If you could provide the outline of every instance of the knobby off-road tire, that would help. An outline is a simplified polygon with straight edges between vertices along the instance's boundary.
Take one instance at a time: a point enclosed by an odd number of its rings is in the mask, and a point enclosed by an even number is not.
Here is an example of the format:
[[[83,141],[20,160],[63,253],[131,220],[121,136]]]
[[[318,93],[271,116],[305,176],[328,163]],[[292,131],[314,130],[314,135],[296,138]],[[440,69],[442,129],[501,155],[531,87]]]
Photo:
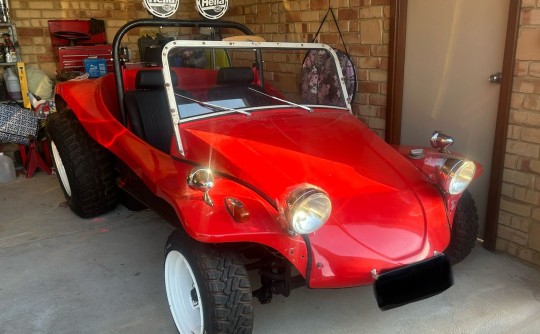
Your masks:
[[[91,218],[116,208],[119,190],[115,182],[116,173],[113,167],[114,162],[112,154],[93,140],[85,131],[73,113],[69,111],[51,113],[47,120],[47,131],[49,138],[50,149],[58,178],[68,204],[73,211],[82,218]]]
[[[173,318],[180,333],[251,333],[253,326],[253,308],[250,281],[243,262],[237,254],[221,246],[201,243],[190,238],[184,231],[176,230],[170,235],[165,248],[165,283],[169,304]]]
[[[445,252],[452,264],[456,264],[466,258],[470,253],[476,242],[479,228],[477,211],[475,203],[469,191],[467,189],[462,195],[458,203],[455,215],[454,217],[450,243]]]

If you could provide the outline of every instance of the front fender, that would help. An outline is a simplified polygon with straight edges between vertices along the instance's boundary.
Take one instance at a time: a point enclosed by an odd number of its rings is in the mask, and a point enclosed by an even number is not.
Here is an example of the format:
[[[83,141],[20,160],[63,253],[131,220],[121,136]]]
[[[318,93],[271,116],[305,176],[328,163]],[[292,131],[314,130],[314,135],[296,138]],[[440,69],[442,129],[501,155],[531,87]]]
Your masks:
[[[216,176],[213,188],[209,191],[209,195],[213,202],[213,207],[203,201],[203,193],[187,186],[187,174],[186,178],[178,177],[177,187],[183,190],[168,188],[166,194],[170,197],[178,211],[183,227],[192,238],[205,243],[228,243],[245,242],[265,245],[277,251],[290,261],[305,278],[307,270],[308,251],[305,243],[301,236],[292,236],[282,229],[278,221],[279,213],[276,208],[253,190],[236,182],[226,176]],[[226,197],[233,197],[242,202],[249,213],[249,218],[244,222],[236,222],[227,209],[225,202]]]
[[[420,147],[414,146],[402,145],[393,147],[398,151],[422,172],[423,172],[426,177],[426,181],[433,183],[439,188],[436,175],[439,167],[440,167],[446,158],[468,159],[464,156],[455,152],[449,153],[442,153],[435,149],[426,147]],[[445,193],[441,190],[441,193],[446,203],[447,213],[450,225],[452,224],[457,204],[462,194],[452,195]],[[412,149],[423,149],[424,155],[419,158],[413,158],[409,155]],[[476,167],[476,171],[473,180],[481,176],[483,172],[483,168],[481,164],[475,161],[473,161]]]

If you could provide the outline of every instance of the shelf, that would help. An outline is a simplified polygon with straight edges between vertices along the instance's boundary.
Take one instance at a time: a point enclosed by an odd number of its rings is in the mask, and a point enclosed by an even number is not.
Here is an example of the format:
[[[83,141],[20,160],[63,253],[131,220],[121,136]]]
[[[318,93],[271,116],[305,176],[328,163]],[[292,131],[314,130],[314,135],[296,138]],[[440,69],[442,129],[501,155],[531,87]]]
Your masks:
[[[10,35],[10,39],[13,44],[15,51],[17,61],[7,62],[0,62],[0,69],[15,67],[15,73],[18,77],[21,89],[22,101],[25,107],[30,108],[30,104],[28,96],[28,87],[26,77],[26,71],[21,55],[17,32],[15,24],[11,22],[0,22],[0,33],[6,32]],[[3,83],[4,87],[8,83]],[[2,60],[6,60],[5,58]]]
[[[7,29],[7,32],[10,36],[10,38],[15,48],[18,61],[22,61],[21,56],[20,48],[18,40],[18,37],[15,24],[10,22],[3,22],[1,23],[0,24],[0,34],[6,31]],[[1,62],[0,66],[16,66],[16,62]],[[4,42],[1,39],[0,42]]]

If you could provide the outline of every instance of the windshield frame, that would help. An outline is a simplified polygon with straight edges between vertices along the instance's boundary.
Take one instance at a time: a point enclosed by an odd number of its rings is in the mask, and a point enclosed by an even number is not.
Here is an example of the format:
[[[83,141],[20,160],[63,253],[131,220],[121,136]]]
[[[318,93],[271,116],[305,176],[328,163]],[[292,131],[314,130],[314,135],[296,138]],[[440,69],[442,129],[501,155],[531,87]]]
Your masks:
[[[232,110],[226,110],[183,119],[180,114],[176,100],[172,78],[170,72],[169,53],[178,48],[239,49],[243,49],[256,51],[262,49],[280,49],[309,50],[320,49],[325,50],[330,53],[334,61],[339,83],[345,104],[345,108],[337,106],[317,105],[309,105],[314,107],[346,109],[352,114],[351,102],[345,84],[345,79],[336,53],[333,48],[325,44],[319,43],[267,42],[241,41],[209,41],[187,40],[175,40],[168,43],[164,46],[162,54],[163,74],[165,82],[166,93],[170,110],[174,130],[179,152],[184,156],[184,149],[180,134],[179,127],[181,123],[188,122],[236,112]],[[270,109],[263,106],[263,108],[241,108],[245,110]],[[264,71],[260,71],[261,81],[264,83]],[[281,108],[284,106],[278,105],[272,108]]]

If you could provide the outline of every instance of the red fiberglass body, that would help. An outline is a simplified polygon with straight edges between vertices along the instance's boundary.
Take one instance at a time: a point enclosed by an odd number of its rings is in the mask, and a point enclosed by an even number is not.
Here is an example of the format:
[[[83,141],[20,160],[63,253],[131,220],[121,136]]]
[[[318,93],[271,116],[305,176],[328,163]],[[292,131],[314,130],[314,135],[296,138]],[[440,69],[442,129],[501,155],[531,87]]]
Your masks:
[[[113,75],[109,74],[98,79],[65,83],[57,85],[57,98],[71,108],[89,135],[123,162],[146,186],[155,196],[164,200],[176,213],[179,222],[191,237],[199,241],[215,243],[238,242],[256,243],[270,247],[289,260],[312,288],[348,287],[373,283],[372,269],[379,272],[430,258],[437,252],[443,252],[449,243],[452,219],[459,196],[447,196],[440,191],[431,176],[422,171],[424,159],[412,161],[406,157],[408,150],[400,152],[386,144],[344,108],[314,108],[312,112],[292,107],[260,110],[249,117],[236,113],[184,122],[178,125],[185,149],[182,155],[173,144],[169,155],[144,142],[121,123]],[[311,184],[324,189],[332,201],[332,213],[326,224],[316,231],[304,236],[291,234],[283,227],[281,203],[288,190],[300,184]],[[185,180],[194,166],[208,166],[216,174],[215,185],[210,192],[214,206],[203,203],[201,192],[189,188]],[[235,221],[227,211],[224,200],[228,195],[242,200],[250,214],[249,219],[241,223]],[[126,177],[119,184],[130,182]]]

